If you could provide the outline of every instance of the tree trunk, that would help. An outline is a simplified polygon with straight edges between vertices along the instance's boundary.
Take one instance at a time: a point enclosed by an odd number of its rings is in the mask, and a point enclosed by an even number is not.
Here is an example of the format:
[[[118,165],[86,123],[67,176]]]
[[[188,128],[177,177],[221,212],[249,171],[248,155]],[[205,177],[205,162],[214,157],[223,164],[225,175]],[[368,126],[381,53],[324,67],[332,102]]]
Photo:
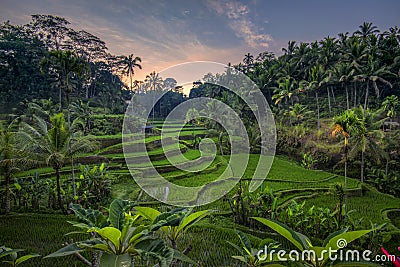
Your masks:
[[[60,107],[59,105],[59,110],[61,113],[62,107],[62,90],[60,86],[59,93],[59,103]]]
[[[346,219],[347,213],[346,214],[347,204],[347,164],[348,152],[348,148],[346,144],[345,146],[345,163],[344,180],[344,213],[343,220],[344,218],[344,223],[346,223]]]
[[[349,101],[348,88],[346,84],[345,88],[346,92],[346,98],[347,110],[351,109],[350,108],[349,105]]]
[[[365,110],[367,109],[367,105],[369,93],[369,81],[367,81],[366,92],[365,96],[364,109]]]
[[[317,109],[317,127],[319,131],[320,129],[320,110],[319,106],[318,93],[318,89],[316,92]]]
[[[11,207],[10,192],[10,175],[6,174],[5,176],[6,182],[6,199],[5,214],[8,214],[10,211]]]
[[[62,202],[61,194],[60,177],[60,168],[55,168],[56,174],[57,190],[58,204],[63,213],[66,214],[66,212]]]
[[[364,182],[364,176],[365,160],[365,153],[363,150],[361,153],[361,182]]]
[[[76,186],[75,179],[74,164],[73,160],[72,155],[71,143],[69,143],[69,148],[71,156],[71,162],[72,174],[72,178],[73,194],[75,200],[76,194]],[[69,95],[68,93],[66,94],[67,98],[67,108],[68,126],[68,131],[71,131],[71,126],[70,109],[70,102]]]
[[[331,114],[332,114],[331,103],[330,98],[330,94],[329,87],[327,87],[328,102],[329,112]]]
[[[331,91],[334,104],[336,105],[336,100],[334,92],[333,87],[331,87]]]
[[[357,105],[357,84],[355,81],[354,86],[354,109]]]

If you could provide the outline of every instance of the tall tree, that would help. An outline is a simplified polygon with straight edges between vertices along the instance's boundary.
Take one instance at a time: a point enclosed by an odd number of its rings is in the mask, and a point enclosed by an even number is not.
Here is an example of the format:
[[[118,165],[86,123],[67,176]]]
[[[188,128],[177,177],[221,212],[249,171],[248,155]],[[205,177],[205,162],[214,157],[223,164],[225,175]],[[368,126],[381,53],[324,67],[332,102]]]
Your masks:
[[[142,67],[139,63],[142,61],[140,57],[134,56],[133,54],[129,54],[131,55],[125,56],[119,61],[119,63],[122,68],[122,72],[124,75],[128,75],[130,82],[130,90],[132,93],[133,85],[133,77],[135,73],[135,69],[137,68],[142,69]]]
[[[319,96],[319,92],[321,88],[325,82],[325,71],[322,65],[317,64],[311,68],[309,74],[309,78],[307,86],[307,90],[314,91],[316,99],[317,107],[317,125],[318,131],[320,128],[320,113]]]
[[[47,71],[51,73],[55,78],[57,84],[59,88],[59,95],[60,107],[62,107],[62,92],[64,92],[67,102],[67,107],[69,111],[70,95],[76,85],[78,77],[82,77],[88,70],[88,66],[86,62],[81,58],[77,56],[71,51],[52,50],[47,57],[43,59],[40,64],[42,71]]]
[[[361,165],[360,176],[361,182],[364,182],[365,172],[365,155],[368,151],[371,155],[370,159],[371,158],[378,160],[385,157],[385,152],[379,144],[384,137],[384,133],[381,129],[383,123],[385,119],[378,119],[382,112],[379,110],[374,112],[368,109],[366,110],[361,107],[358,108],[354,109],[355,113],[358,118],[362,123],[362,126],[358,128],[358,131],[352,136],[353,143],[350,155],[354,157],[360,153],[361,155]]]
[[[30,144],[27,148],[34,157],[54,169],[56,174],[57,195],[59,207],[65,214],[65,208],[63,204],[61,192],[60,173],[61,168],[66,164],[67,159],[71,159],[83,153],[92,151],[96,147],[94,142],[89,138],[78,135],[78,133],[72,131],[75,125],[74,121],[70,128],[65,121],[63,113],[60,113],[50,117],[50,128],[44,119],[35,116],[35,123],[31,125],[25,123],[23,124],[24,134],[30,142]]]
[[[348,189],[347,188],[347,165],[349,153],[349,140],[352,135],[360,132],[363,127],[363,122],[357,115],[353,110],[345,110],[342,114],[338,116],[333,119],[333,123],[334,125],[332,131],[332,136],[335,137],[340,134],[344,139],[344,190]],[[345,212],[346,210],[346,194],[345,196]]]
[[[368,62],[366,65],[359,69],[360,74],[355,77],[356,80],[366,83],[366,87],[364,105],[364,109],[367,109],[367,105],[368,101],[370,84],[372,83],[373,87],[374,87],[376,96],[379,98],[381,93],[378,87],[377,82],[381,82],[392,88],[392,85],[385,77],[395,75],[390,72],[386,66],[380,66],[379,62],[376,59],[375,61],[371,55],[368,58]]]

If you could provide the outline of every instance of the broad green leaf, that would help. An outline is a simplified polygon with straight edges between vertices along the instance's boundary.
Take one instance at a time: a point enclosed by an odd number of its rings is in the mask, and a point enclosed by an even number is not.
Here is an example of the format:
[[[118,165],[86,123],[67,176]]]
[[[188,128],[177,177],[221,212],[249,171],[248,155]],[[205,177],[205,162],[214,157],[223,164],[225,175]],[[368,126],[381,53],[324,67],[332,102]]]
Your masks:
[[[177,250],[174,250],[174,251],[173,255],[174,259],[180,260],[179,261],[188,263],[194,266],[198,265],[197,264],[197,263],[187,256],[181,252]]]
[[[17,259],[15,263],[16,266],[23,262],[32,258],[40,256],[39,254],[28,254],[30,255],[25,255]]]
[[[112,243],[118,251],[120,245],[121,231],[116,228],[112,227],[104,227],[106,228],[90,230],[89,231],[98,233],[100,236],[112,242]]]
[[[132,259],[130,255],[129,254],[117,255],[113,254],[103,253],[100,260],[100,266],[103,267],[130,267],[131,265]]]
[[[336,250],[341,248],[343,248],[338,246],[338,240],[345,240],[346,243],[349,243],[369,233],[375,229],[372,229],[368,230],[361,230],[357,231],[345,232],[341,234],[336,235],[330,239],[327,243],[325,247],[327,248],[331,247],[329,248]]]
[[[327,246],[328,242],[333,238],[338,235],[339,235],[348,231],[348,227],[345,227],[347,228],[342,229],[331,234],[325,239],[323,245],[324,247]]]
[[[295,246],[302,251],[309,248],[312,244],[311,243],[308,239],[303,236],[301,236],[296,232],[291,229],[287,226],[279,222],[263,218],[258,217],[254,217],[252,218],[256,220],[271,228],[289,241]]]
[[[251,255],[251,252],[250,252],[252,248],[251,243],[250,241],[244,233],[240,231],[236,230],[236,232],[239,237],[241,242],[244,247],[245,250],[246,248],[246,252],[250,255]]]
[[[192,225],[200,220],[209,214],[211,212],[208,210],[202,210],[204,211],[200,211],[193,213],[186,217],[184,219],[179,226],[177,231],[179,232],[183,230],[185,231],[192,226]]]
[[[232,256],[232,258],[239,260],[247,264],[247,262],[245,258],[246,257],[240,256]]]
[[[129,201],[118,199],[114,199],[110,205],[109,211],[109,215],[108,219],[112,225],[116,228],[121,230],[124,222],[125,215],[125,211],[134,204]]]
[[[49,258],[56,257],[60,257],[74,254],[74,253],[83,251],[85,249],[83,249],[79,247],[74,243],[72,244],[71,244],[62,248],[55,252],[44,257],[42,258]]]
[[[149,207],[135,207],[135,209],[139,215],[140,215],[152,221],[155,221],[153,220],[162,213],[159,211]]]

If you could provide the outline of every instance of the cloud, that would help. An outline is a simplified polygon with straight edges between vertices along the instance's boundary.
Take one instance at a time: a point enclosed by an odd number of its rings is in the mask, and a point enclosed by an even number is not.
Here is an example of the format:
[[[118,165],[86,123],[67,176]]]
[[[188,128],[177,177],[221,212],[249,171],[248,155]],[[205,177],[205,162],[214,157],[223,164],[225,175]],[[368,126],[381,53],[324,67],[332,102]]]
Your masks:
[[[215,11],[218,15],[222,15],[227,17],[230,21],[228,23],[229,27],[234,31],[236,36],[243,39],[247,44],[253,48],[261,47],[268,48],[273,40],[271,36],[267,34],[259,33],[259,31],[249,17],[249,10],[247,6],[239,2],[235,1],[227,1],[229,0],[217,1],[209,0],[207,3],[210,8]]]

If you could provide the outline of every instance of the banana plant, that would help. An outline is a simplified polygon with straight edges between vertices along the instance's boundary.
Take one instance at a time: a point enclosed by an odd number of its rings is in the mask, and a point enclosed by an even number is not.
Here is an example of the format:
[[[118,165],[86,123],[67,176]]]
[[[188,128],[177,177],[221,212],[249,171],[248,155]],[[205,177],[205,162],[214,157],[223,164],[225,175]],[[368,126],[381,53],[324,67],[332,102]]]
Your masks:
[[[299,255],[307,254],[308,255],[307,259],[300,258],[298,263],[302,264],[302,266],[321,267],[333,266],[338,267],[351,266],[355,267],[372,266],[381,266],[370,262],[341,261],[331,261],[331,253],[325,253],[328,251],[337,252],[349,243],[354,241],[363,236],[375,230],[375,229],[352,231],[348,231],[348,228],[337,231],[329,235],[324,241],[322,246],[314,246],[311,242],[309,238],[304,235],[293,230],[284,224],[277,221],[258,217],[254,217],[252,218],[267,226],[289,241],[296,249],[299,253]],[[286,260],[290,260],[288,253],[284,256]]]
[[[170,225],[161,227],[161,229],[165,234],[171,243],[171,246],[175,249],[177,249],[177,243],[180,238],[185,234],[187,230],[193,226],[206,216],[212,212],[209,210],[204,210],[192,213],[192,209],[184,208],[180,208],[174,209],[170,211],[162,213],[159,211],[149,207],[134,207],[138,214],[149,220],[154,224],[160,223],[161,221],[166,220],[173,221],[174,223]]]
[[[30,254],[19,257],[18,256],[18,252],[21,252],[25,250],[21,249],[16,249],[8,248],[4,246],[1,246],[0,249],[0,258],[2,258],[8,256],[12,259],[7,261],[2,261],[2,262],[14,267],[17,266],[18,266],[24,262],[32,258],[40,256],[39,254]]]
[[[153,233],[162,227],[172,225],[174,222],[170,220],[164,220],[149,224],[142,224],[138,221],[139,215],[133,214],[130,210],[135,204],[131,202],[117,199],[112,202],[108,211],[108,217],[98,211],[88,210],[83,209],[80,205],[73,205],[71,208],[75,213],[80,222],[69,222],[82,230],[74,233],[88,233],[91,239],[75,242],[45,257],[46,258],[57,257],[69,255],[78,255],[80,259],[82,258],[81,252],[87,251],[100,253],[100,266],[134,266],[134,262],[136,258],[150,262],[155,261],[162,267],[169,266],[174,258],[188,262],[193,263],[191,260],[167,245],[165,241],[161,239],[153,237]],[[82,260],[85,264],[95,267],[87,260]]]

